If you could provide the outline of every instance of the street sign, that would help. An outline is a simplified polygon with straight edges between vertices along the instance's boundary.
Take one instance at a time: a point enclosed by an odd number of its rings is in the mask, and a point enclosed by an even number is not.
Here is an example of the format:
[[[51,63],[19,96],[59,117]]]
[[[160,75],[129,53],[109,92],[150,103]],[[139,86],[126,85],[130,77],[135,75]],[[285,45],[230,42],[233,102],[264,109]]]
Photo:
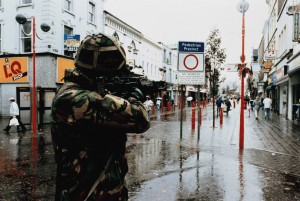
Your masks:
[[[194,42],[180,41],[178,45],[178,84],[191,85],[201,85],[205,84],[204,60],[204,43],[202,42]]]
[[[269,50],[265,52],[264,57],[265,60],[275,60],[276,58],[276,51],[274,50]]]
[[[300,12],[300,4],[299,4],[292,6],[288,6],[287,8],[287,12],[285,12],[289,15],[292,15],[298,12]]]
[[[178,67],[178,71],[196,72],[203,72],[204,68],[204,55],[203,53],[199,54],[191,53],[180,53],[178,59],[179,64]]]
[[[178,84],[187,85],[204,85],[205,83],[205,74],[203,73],[186,72],[178,72]]]

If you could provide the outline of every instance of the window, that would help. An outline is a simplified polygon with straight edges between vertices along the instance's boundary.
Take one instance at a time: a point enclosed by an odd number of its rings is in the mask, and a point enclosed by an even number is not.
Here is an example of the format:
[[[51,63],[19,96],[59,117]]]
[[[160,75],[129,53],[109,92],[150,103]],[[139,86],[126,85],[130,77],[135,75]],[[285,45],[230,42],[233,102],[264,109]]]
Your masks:
[[[2,0],[0,0],[0,7],[2,7]]]
[[[68,35],[72,35],[73,33],[73,29],[67,26],[64,26],[64,34]],[[67,56],[73,57],[73,52],[70,52],[65,49],[64,50],[64,55]]]
[[[24,53],[33,51],[31,49],[32,45],[31,44],[31,28],[32,30],[31,23],[32,25],[31,21],[28,20],[25,24],[21,25],[20,25],[22,30],[21,33],[21,42],[22,40],[21,47],[22,45],[21,49],[22,49]]]
[[[72,2],[74,0],[64,0],[64,9],[70,12],[72,12],[73,11],[72,6],[73,5]]]
[[[95,23],[95,4],[94,4],[90,2],[89,1],[88,16],[89,14],[88,18],[89,22],[94,23]]]
[[[21,3],[24,4],[31,4],[32,2],[32,0],[22,0]]]

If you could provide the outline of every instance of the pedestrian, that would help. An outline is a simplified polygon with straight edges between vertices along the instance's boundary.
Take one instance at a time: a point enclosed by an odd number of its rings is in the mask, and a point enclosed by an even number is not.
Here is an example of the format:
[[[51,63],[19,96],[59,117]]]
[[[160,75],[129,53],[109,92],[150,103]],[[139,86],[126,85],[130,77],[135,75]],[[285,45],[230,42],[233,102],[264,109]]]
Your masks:
[[[272,101],[269,97],[269,95],[267,95],[263,101],[264,107],[265,119],[269,119],[270,115],[270,111],[272,103]]]
[[[258,96],[257,96],[253,103],[254,107],[255,117],[256,120],[258,120],[258,116],[261,105],[261,101],[260,101]]]
[[[82,201],[87,200],[91,201],[114,200],[128,200],[128,190],[126,186],[125,177],[128,170],[128,164],[125,156],[126,150],[127,133],[143,133],[149,129],[150,123],[146,110],[141,101],[144,99],[142,92],[136,88],[126,92],[126,97],[121,97],[114,93],[103,89],[102,80],[99,84],[99,77],[104,77],[114,75],[126,68],[126,56],[124,50],[116,39],[100,33],[89,35],[81,42],[74,61],[75,65],[75,69],[67,69],[65,72],[64,83],[58,90],[53,100],[51,114],[51,132],[57,166],[56,175],[56,191],[55,200],[64,201],[71,200]]]
[[[3,131],[8,132],[9,132],[10,128],[11,128],[10,121],[12,119],[15,117],[18,121],[19,125],[17,125],[17,132],[25,132],[26,130],[26,128],[22,122],[20,118],[19,111],[19,107],[17,103],[16,102],[14,97],[12,97],[8,99],[10,106],[10,118],[8,124],[3,130]],[[21,131],[20,129],[21,126]]]
[[[146,100],[143,104],[145,107],[147,111],[149,119],[150,119],[151,115],[152,108],[154,104],[152,100],[151,101],[150,96],[147,95],[146,98]]]
[[[226,100],[225,98],[225,103],[227,115],[228,115],[230,110],[231,110],[231,102],[228,97]]]
[[[245,100],[247,103],[248,106],[250,103],[250,99],[248,95],[245,96]]]
[[[161,98],[159,96],[156,101],[156,106],[159,111],[161,104]]]
[[[240,97],[237,97],[237,104],[239,104]]]
[[[221,106],[222,106],[223,102],[222,98],[220,97],[218,97],[216,101],[217,111],[217,117],[219,115]]]

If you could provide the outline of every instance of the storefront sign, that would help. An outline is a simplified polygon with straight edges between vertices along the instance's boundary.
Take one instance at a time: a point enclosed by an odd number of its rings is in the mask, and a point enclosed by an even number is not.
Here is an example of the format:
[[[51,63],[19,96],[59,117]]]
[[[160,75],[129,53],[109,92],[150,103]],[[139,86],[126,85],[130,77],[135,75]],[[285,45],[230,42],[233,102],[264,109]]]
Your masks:
[[[0,58],[0,63],[1,67],[0,74],[0,83],[25,83],[29,82],[28,79],[28,57],[10,57],[6,58]]]
[[[76,52],[80,44],[80,35],[74,35],[64,34],[64,50],[70,52]]]
[[[57,60],[57,78],[56,82],[59,83],[63,83],[64,81],[62,80],[65,74],[65,69],[69,68],[73,68],[75,67],[74,65],[74,61],[73,59],[69,59],[58,57]]]

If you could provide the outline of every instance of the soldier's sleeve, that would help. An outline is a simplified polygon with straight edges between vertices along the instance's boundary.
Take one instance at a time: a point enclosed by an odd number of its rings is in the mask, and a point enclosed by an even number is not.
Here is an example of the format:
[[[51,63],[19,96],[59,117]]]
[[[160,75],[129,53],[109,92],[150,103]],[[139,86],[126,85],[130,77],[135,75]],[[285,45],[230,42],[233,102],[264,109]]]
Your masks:
[[[78,93],[77,97],[74,98],[74,103],[73,110],[75,121],[82,119],[89,120],[96,124],[102,125],[106,127],[119,128],[126,132],[131,132],[140,133],[144,132],[149,129],[150,125],[150,121],[146,110],[142,103],[133,98],[129,98],[128,100],[109,94],[108,94],[103,97],[95,92],[91,92],[85,95]]]

